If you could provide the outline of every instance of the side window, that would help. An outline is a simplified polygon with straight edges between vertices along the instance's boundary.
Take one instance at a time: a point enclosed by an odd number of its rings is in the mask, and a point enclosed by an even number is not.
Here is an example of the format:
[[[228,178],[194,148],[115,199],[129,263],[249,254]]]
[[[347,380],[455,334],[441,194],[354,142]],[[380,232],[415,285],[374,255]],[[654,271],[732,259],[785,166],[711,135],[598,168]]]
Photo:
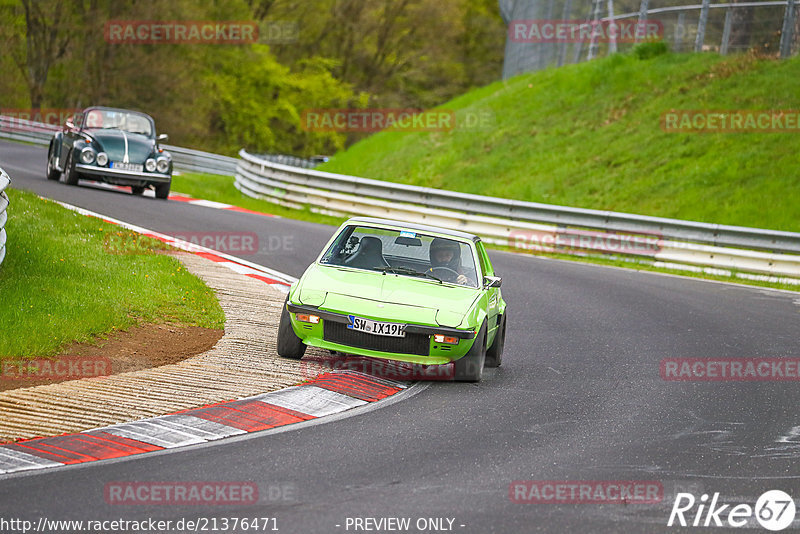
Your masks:
[[[484,276],[494,276],[494,272],[484,247],[483,243],[479,241],[476,245],[476,249],[477,248],[482,271]]]

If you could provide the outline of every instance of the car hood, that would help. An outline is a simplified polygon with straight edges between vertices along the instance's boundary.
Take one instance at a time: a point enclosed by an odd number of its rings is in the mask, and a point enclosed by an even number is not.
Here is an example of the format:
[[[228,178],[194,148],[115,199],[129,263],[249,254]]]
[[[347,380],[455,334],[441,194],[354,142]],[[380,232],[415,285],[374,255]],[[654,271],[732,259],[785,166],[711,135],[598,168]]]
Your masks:
[[[153,154],[155,145],[155,140],[145,135],[126,132],[121,130],[109,129],[90,129],[86,131],[95,141],[98,146],[99,150],[107,153],[111,161],[124,161],[125,153],[127,143],[128,158],[128,162],[133,163],[144,163],[146,159]]]
[[[440,284],[434,280],[404,276],[390,273],[386,274],[313,264],[306,272],[296,294],[301,303],[318,307],[323,310],[382,319],[388,321],[407,322],[437,326],[458,327],[480,294],[479,289]]]

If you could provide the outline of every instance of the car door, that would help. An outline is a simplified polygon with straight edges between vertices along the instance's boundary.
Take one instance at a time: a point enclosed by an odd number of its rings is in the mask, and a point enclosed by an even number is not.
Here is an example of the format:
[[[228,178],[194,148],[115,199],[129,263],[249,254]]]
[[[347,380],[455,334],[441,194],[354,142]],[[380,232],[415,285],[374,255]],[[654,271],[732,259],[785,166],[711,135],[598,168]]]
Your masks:
[[[492,287],[494,288],[485,288],[488,303],[487,308],[487,328],[488,340],[492,340],[500,319],[499,313],[500,293],[500,288]],[[495,276],[492,266],[482,242],[478,241],[475,246],[478,252],[481,269],[483,276]],[[482,279],[479,283],[483,284]]]

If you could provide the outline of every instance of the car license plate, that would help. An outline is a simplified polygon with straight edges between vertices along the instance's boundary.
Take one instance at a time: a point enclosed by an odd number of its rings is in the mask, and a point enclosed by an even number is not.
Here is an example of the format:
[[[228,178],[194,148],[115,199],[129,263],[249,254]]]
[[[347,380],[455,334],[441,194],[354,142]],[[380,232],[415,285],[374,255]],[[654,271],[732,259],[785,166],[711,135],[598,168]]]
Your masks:
[[[140,172],[144,169],[142,164],[129,163],[119,162],[112,162],[110,167],[118,170]]]
[[[350,315],[349,320],[348,328],[355,330],[377,335],[396,337],[405,337],[405,324],[382,322],[375,321]]]

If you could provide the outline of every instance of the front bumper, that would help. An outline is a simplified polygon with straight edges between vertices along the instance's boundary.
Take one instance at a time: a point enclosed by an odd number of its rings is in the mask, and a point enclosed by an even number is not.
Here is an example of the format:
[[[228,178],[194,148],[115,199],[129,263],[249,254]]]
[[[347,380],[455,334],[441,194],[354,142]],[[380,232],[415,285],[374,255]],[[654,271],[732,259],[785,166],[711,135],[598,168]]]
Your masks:
[[[312,306],[290,304],[286,308],[292,314],[312,314],[320,317],[321,322],[316,325],[297,321],[292,316],[292,322],[295,332],[305,344],[343,353],[380,358],[426,365],[440,365],[447,364],[462,357],[469,350],[476,335],[475,330],[462,330],[453,328],[408,324],[405,330],[407,338],[390,338],[364,333],[362,338],[356,339],[361,333],[356,334],[352,344],[342,338],[341,333],[345,332],[339,325],[349,324],[348,315],[319,309]],[[458,346],[436,343],[432,337],[437,334],[459,338]],[[336,323],[335,328],[325,328],[325,323]]]
[[[99,167],[94,165],[76,164],[74,169],[82,175],[90,175],[95,177],[112,179],[115,183],[124,183],[128,182],[132,185],[138,185],[143,182],[156,183],[167,183],[171,182],[171,175],[158,173],[142,172],[120,170],[106,167]]]

